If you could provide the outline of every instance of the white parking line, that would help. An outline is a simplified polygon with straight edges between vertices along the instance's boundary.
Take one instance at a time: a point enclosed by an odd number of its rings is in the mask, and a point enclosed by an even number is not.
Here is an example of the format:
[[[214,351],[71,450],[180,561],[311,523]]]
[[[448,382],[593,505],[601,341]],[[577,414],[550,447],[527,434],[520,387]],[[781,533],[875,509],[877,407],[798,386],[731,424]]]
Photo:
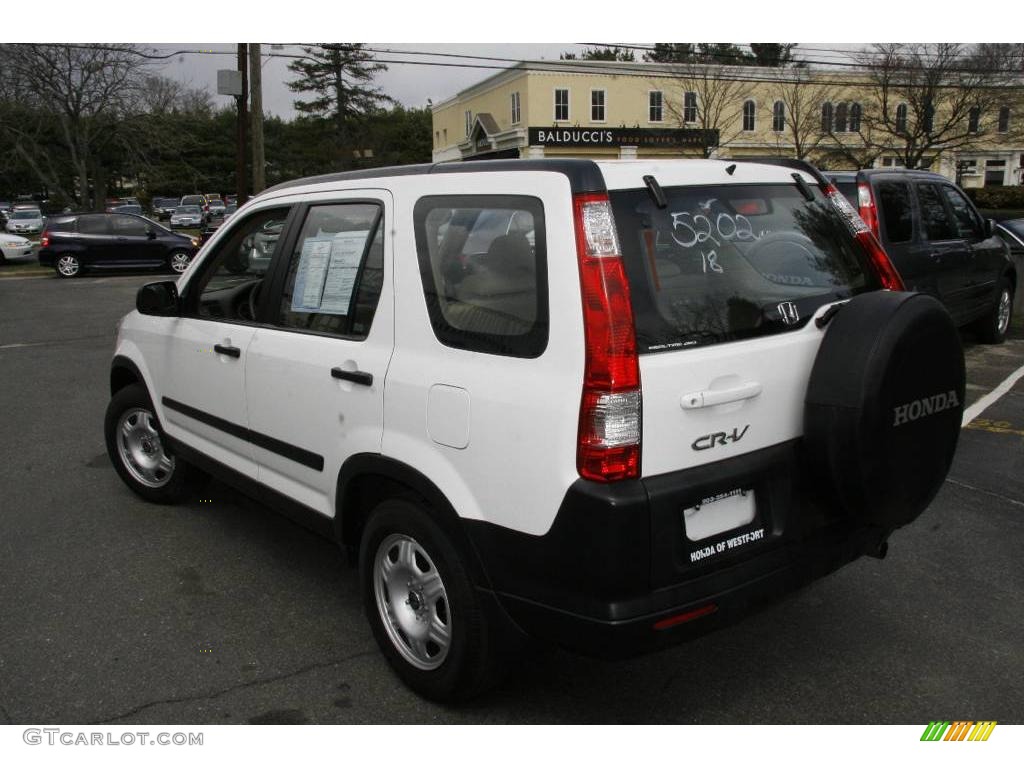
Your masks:
[[[981,413],[1009,391],[1024,375],[1024,366],[1022,366],[1011,374],[993,390],[981,398],[963,412],[962,427],[979,417]]]

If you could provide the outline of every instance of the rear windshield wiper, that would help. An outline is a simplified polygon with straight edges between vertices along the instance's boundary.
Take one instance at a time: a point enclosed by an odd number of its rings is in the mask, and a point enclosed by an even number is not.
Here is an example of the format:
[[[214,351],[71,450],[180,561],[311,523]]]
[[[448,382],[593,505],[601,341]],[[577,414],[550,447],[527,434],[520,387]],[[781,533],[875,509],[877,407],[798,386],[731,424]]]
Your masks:
[[[645,175],[642,178],[653,201],[659,209],[665,209],[667,206],[667,199],[663,190],[657,180],[653,175]]]

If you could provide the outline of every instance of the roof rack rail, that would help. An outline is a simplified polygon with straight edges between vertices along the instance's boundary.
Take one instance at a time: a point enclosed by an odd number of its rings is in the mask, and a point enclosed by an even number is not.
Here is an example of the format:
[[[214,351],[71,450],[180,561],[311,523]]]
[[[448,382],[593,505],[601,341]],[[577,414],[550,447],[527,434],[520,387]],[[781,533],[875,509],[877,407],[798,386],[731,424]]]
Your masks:
[[[727,159],[731,161],[750,163],[758,163],[783,167],[806,172],[813,177],[821,185],[826,185],[830,183],[828,178],[815,166],[806,160],[776,156],[736,156]]]

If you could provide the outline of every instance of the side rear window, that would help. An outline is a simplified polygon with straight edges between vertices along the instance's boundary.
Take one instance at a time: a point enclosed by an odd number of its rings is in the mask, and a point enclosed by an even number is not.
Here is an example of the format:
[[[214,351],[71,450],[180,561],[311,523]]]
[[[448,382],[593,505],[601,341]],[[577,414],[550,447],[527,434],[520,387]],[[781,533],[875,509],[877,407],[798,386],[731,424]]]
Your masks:
[[[917,188],[918,197],[921,210],[922,224],[926,238],[931,241],[937,241],[955,239],[959,237],[958,231],[943,205],[938,186],[930,183],[918,183]]]
[[[865,256],[833,204],[817,187],[806,187],[812,197],[809,201],[795,184],[664,187],[668,205],[660,209],[645,189],[615,191],[610,194],[633,304],[638,351],[651,352],[752,338],[804,326],[819,306],[879,287]]]
[[[900,182],[884,181],[877,184],[877,196],[883,224],[888,242],[895,243],[910,242],[913,237],[913,211],[909,184]]]
[[[536,198],[524,196],[480,196],[429,196],[417,202],[414,212],[416,243],[424,293],[433,330],[441,343],[457,348],[502,355],[530,358],[539,356],[546,347],[548,335],[548,297],[543,204]]]

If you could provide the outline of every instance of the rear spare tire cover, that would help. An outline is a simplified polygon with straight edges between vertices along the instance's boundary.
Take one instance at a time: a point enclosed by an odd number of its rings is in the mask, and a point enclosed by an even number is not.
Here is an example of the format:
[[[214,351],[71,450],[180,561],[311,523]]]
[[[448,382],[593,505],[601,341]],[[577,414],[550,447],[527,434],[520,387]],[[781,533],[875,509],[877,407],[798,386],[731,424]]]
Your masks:
[[[940,488],[951,465],[959,435],[964,404],[965,371],[962,347],[952,318],[940,302],[926,294],[880,291],[856,296],[836,314],[829,325],[812,370],[805,403],[805,441],[812,470],[829,500],[870,526],[891,530],[911,522],[926,508]]]

